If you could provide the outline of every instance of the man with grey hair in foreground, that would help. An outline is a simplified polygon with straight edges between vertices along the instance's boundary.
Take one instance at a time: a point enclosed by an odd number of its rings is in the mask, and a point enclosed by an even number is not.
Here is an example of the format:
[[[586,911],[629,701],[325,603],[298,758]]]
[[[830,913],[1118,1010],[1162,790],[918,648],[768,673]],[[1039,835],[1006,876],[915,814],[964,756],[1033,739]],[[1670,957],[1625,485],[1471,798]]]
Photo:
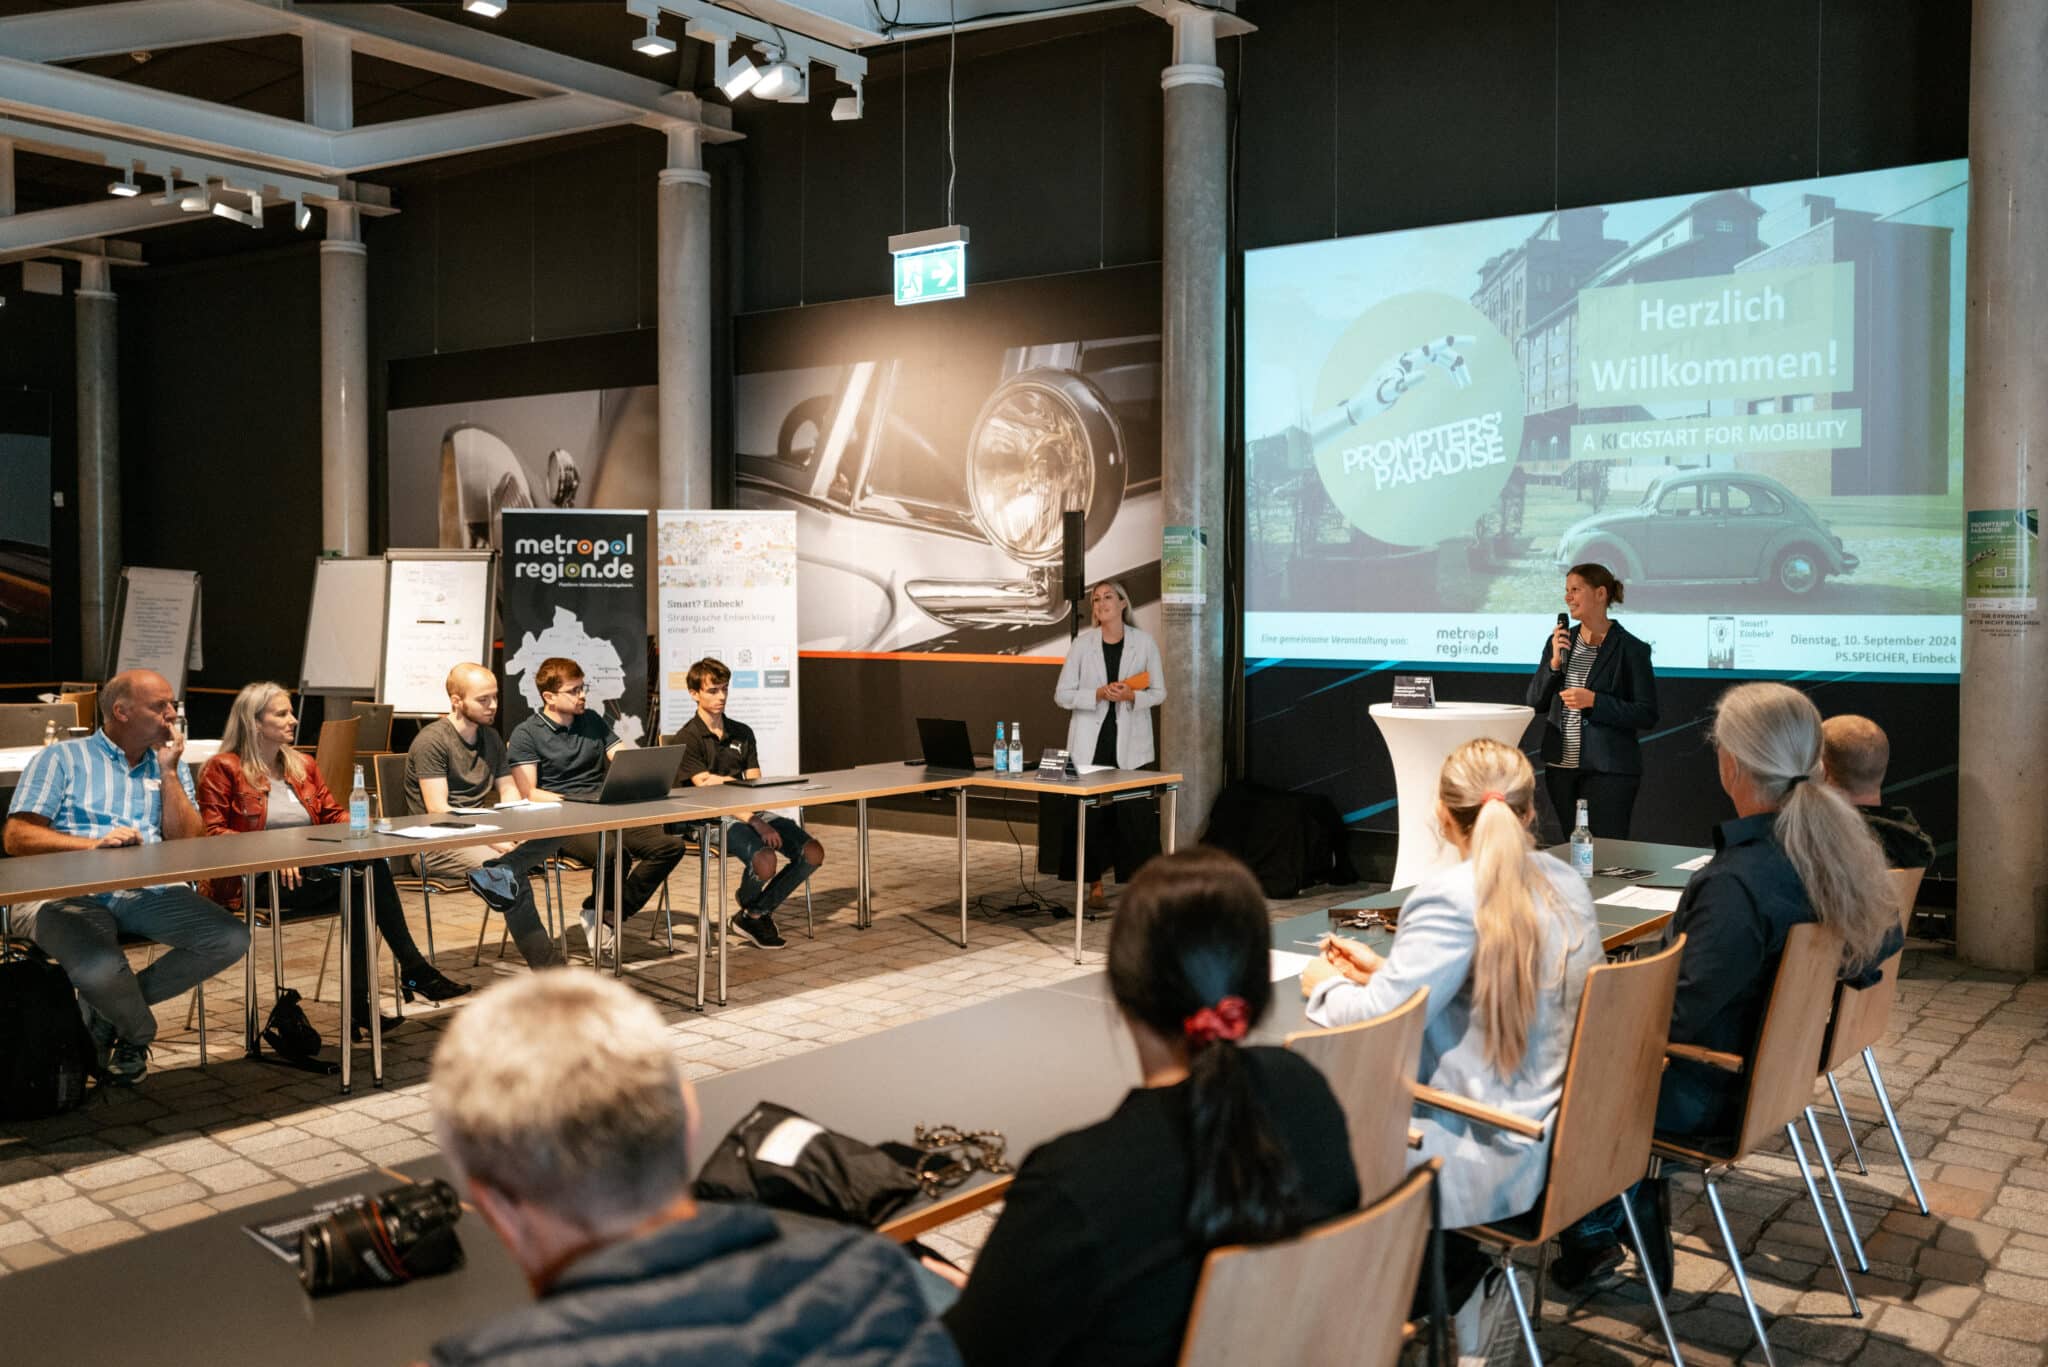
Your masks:
[[[435,1054],[431,1087],[438,1142],[463,1177],[469,1200],[527,1274],[535,1304],[436,1345],[431,1360],[436,1366],[516,1362],[523,1367],[632,1361],[684,1367],[770,1362],[819,1367],[954,1367],[959,1358],[941,1326],[930,1317],[908,1258],[874,1234],[743,1205],[696,1201],[689,1186],[697,1109],[657,1010],[629,988],[586,969],[523,976],[487,991],[456,1017]]]

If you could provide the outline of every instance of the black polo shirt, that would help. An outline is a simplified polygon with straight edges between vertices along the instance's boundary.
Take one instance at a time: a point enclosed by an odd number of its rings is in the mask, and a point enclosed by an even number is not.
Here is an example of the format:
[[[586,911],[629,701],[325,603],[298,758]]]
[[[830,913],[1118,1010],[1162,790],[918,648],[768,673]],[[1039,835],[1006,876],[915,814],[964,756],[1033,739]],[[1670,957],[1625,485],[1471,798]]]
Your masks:
[[[542,711],[531,714],[514,729],[507,746],[511,765],[536,764],[536,783],[541,788],[572,799],[595,799],[604,784],[607,751],[619,742],[615,732],[602,717],[587,711],[573,718],[567,726],[558,726]]]
[[[755,735],[750,727],[729,717],[723,719],[724,738],[720,738],[705,725],[701,715],[693,713],[692,718],[667,743],[683,747],[679,783],[689,783],[697,773],[709,772],[720,777],[739,778],[760,767]]]

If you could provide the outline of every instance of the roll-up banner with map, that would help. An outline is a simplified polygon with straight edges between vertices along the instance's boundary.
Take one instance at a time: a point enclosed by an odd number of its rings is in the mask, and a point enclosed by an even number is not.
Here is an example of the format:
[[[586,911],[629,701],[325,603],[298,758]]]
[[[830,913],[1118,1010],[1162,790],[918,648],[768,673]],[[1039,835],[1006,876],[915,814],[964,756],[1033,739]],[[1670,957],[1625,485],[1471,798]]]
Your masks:
[[[727,714],[755,731],[763,774],[799,773],[797,515],[791,511],[755,511],[663,511],[656,514],[658,545],[659,654],[662,663],[661,706],[664,730],[673,735],[696,711],[685,682],[690,665],[705,656],[719,659],[731,670]]]
[[[620,738],[636,745],[647,739],[647,513],[643,511],[505,509],[503,513],[502,621],[504,645],[503,717],[506,731],[542,706],[535,676],[540,664],[551,656],[573,659],[582,667],[588,687],[587,709],[604,717]]]

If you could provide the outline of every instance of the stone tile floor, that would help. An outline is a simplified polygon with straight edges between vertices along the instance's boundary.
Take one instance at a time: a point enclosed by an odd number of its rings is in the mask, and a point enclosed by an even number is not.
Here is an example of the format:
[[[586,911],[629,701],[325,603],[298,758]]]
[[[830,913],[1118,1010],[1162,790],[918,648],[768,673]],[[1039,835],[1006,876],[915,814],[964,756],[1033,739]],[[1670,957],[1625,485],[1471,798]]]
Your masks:
[[[1891,1035],[1877,1051],[1933,1213],[1920,1216],[1862,1073],[1841,1078],[1870,1174],[1857,1174],[1831,1107],[1822,1114],[1872,1266],[1855,1280],[1864,1316],[1851,1318],[1789,1152],[1762,1155],[1723,1184],[1725,1203],[1770,1328],[1779,1362],[2041,1364],[2048,1307],[2048,978],[1969,971],[1935,948],[1909,950]],[[340,1097],[333,1082],[241,1058],[242,975],[236,970],[208,984],[211,1065],[201,1070],[185,998],[159,1007],[163,1032],[146,1082],[63,1118],[0,1130],[0,1307],[10,1272],[433,1151],[424,1081],[443,1009],[420,1004],[386,1041],[387,1086]],[[855,932],[847,832],[828,830],[832,859],[814,880],[818,938],[805,939],[797,901],[781,917],[791,947],[775,955],[734,947],[728,1007],[700,1015],[686,1008],[695,977],[694,928],[678,917],[676,958],[648,939],[660,916],[646,912],[627,926],[628,974],[662,1005],[691,1076],[709,1076],[865,1034],[1001,994],[1098,971],[1109,920],[1086,927],[1087,964],[1071,963],[1071,923],[1051,917],[974,914],[968,951],[957,947],[952,838],[877,832],[873,842],[874,929]],[[1689,1364],[1760,1360],[1694,1176],[1674,1179],[1678,1294],[1673,1308]],[[1541,1343],[1551,1363],[1627,1363],[1662,1359],[1661,1339],[1632,1277],[1572,1298],[1547,1290]],[[444,972],[479,985],[523,969],[488,936],[481,966],[472,967],[481,904],[467,894],[435,897],[437,962]],[[1009,842],[970,843],[970,892],[988,904],[1010,903],[1024,880],[1068,906],[1072,887],[1036,878]],[[286,981],[312,996],[328,926],[319,921],[286,925]],[[925,1237],[968,1264],[997,1211],[991,1209]],[[1273,904],[1275,916],[1294,915],[1360,894],[1352,887]],[[336,986],[330,968],[312,1020],[332,1040]],[[694,906],[694,864],[684,863],[672,882],[677,904]],[[269,990],[268,931],[258,931],[259,990]],[[406,894],[416,936],[426,941],[418,894]],[[570,877],[567,900],[579,902],[588,880]]]

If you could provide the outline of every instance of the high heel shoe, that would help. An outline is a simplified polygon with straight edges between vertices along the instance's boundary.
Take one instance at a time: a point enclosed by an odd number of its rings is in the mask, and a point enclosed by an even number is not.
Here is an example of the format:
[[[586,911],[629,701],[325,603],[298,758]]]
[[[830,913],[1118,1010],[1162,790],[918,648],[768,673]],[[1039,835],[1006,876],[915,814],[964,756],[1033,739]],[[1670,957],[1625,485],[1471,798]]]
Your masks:
[[[423,963],[416,968],[407,971],[402,975],[401,990],[404,1000],[409,1003],[418,996],[434,1002],[441,1002],[462,996],[472,991],[471,985],[458,982],[445,976],[429,964]]]
[[[352,1042],[361,1043],[368,1040],[368,1027],[365,1018],[367,1009],[359,1009],[351,1018],[349,1030]],[[380,1016],[380,1028],[383,1035],[387,1036],[405,1023],[402,1017]]]

